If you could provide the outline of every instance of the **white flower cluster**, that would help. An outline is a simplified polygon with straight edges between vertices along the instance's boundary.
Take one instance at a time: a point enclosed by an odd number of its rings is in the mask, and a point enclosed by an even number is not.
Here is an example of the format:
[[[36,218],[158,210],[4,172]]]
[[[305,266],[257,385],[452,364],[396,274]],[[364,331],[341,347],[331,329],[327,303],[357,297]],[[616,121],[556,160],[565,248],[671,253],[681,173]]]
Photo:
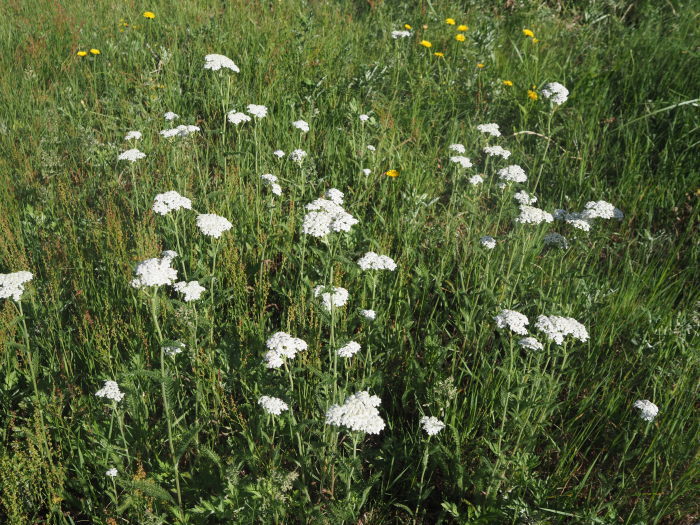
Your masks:
[[[331,307],[336,308],[345,306],[349,297],[349,293],[347,289],[340,287],[333,287],[332,292],[326,291],[329,287],[319,286],[314,287],[314,297],[321,297],[323,304],[327,311],[331,311]]]
[[[499,170],[498,173],[499,179],[506,182],[512,182],[521,183],[527,181],[527,176],[524,170],[518,165],[511,165],[506,167]]]
[[[639,410],[641,419],[645,421],[650,422],[654,420],[658,413],[660,408],[652,402],[648,400],[638,400],[634,403],[633,407]]]
[[[210,54],[205,56],[205,62],[204,69],[208,69],[213,71],[217,71],[223,68],[229,69],[237,73],[241,72],[234,62],[226,56],[218,54]]]
[[[33,273],[26,271],[17,272],[6,274],[0,274],[0,299],[12,297],[14,301],[19,301],[24,291],[24,285],[33,279]]]
[[[132,140],[140,140],[142,137],[142,133],[139,131],[128,131],[124,138],[125,141]]]
[[[346,358],[350,358],[361,350],[361,345],[356,342],[352,341],[337,350],[338,356]]]
[[[344,202],[344,193],[336,188],[329,188],[325,193],[325,197],[329,200],[338,205],[342,205]]]
[[[543,222],[551,223],[553,221],[553,217],[550,213],[538,208],[526,205],[520,205],[520,215],[514,219],[516,222],[524,224],[539,224]]]
[[[165,345],[161,347],[165,355],[173,357],[181,353],[186,347],[184,343],[177,341],[169,345]]]
[[[263,118],[267,115],[268,109],[267,107],[263,105],[249,104],[247,107],[249,113],[255,117],[259,119]]]
[[[473,166],[471,162],[470,158],[459,155],[458,156],[454,156],[450,157],[450,161],[458,164],[463,168],[469,168]]]
[[[171,111],[169,111],[164,114],[164,119],[168,121],[171,121],[176,119],[179,118],[179,115]]]
[[[369,115],[365,114],[360,114],[359,117],[358,117],[361,122],[365,122],[369,120],[370,119]]]
[[[302,120],[297,120],[299,121],[295,121],[292,123],[293,127],[294,127],[300,130],[305,133],[309,131],[310,128],[308,123],[306,121]]]
[[[464,154],[466,151],[465,146],[459,143],[454,143],[456,144],[451,144],[448,148],[450,151],[454,151],[460,154]]]
[[[411,32],[407,30],[395,30],[391,32],[391,35],[393,39],[406,38],[411,36]]]
[[[374,252],[366,252],[357,262],[357,263],[363,271],[370,270],[387,270],[394,271],[397,266],[393,259],[384,255],[379,255]]]
[[[236,110],[232,110],[228,112],[227,117],[228,121],[235,125],[237,125],[244,122],[248,122],[252,120],[250,116],[242,112],[234,111]]]
[[[361,316],[368,320],[373,321],[376,319],[376,313],[374,310],[370,309],[361,309],[359,312]]]
[[[154,212],[162,215],[166,215],[172,211],[177,211],[180,209],[192,209],[192,203],[190,199],[182,196],[176,191],[172,190],[167,192],[156,195],[152,208]]]
[[[268,349],[264,357],[267,368],[279,368],[283,363],[283,357],[290,359],[294,359],[297,353],[307,349],[308,345],[304,340],[294,337],[284,332],[276,332],[265,342]]]
[[[500,146],[496,145],[494,146],[488,146],[483,148],[483,152],[490,156],[499,156],[506,159],[511,155],[510,151],[503,148]]]
[[[496,240],[491,236],[484,236],[480,238],[480,244],[485,248],[489,250],[495,249],[496,245]]]
[[[498,124],[494,123],[490,123],[486,124],[481,124],[477,126],[477,130],[483,133],[496,137],[502,136],[501,135]]]
[[[425,416],[421,418],[420,423],[427,434],[431,436],[438,434],[445,426],[445,424],[434,416]]]
[[[305,151],[301,149],[294,149],[289,155],[290,160],[297,163],[301,164],[307,155],[306,151]]]
[[[113,467],[109,469],[105,472],[105,474],[108,478],[109,477],[113,478],[117,476],[118,472],[116,468]]]
[[[521,190],[513,195],[515,199],[519,204],[524,205],[531,205],[537,202],[537,197],[533,195],[528,194],[525,190]]]
[[[508,328],[513,332],[522,335],[527,335],[527,328],[525,327],[529,322],[528,318],[519,312],[507,309],[503,309],[498,315],[494,317],[497,327],[500,329]]]
[[[560,234],[555,232],[553,232],[545,235],[543,240],[545,245],[550,245],[565,249],[568,247],[568,242],[566,238]]]
[[[146,157],[146,154],[135,148],[126,151],[122,153],[118,156],[118,160],[127,160],[131,162],[134,162],[141,159]]]
[[[219,238],[223,232],[227,231],[233,227],[232,223],[225,218],[215,214],[201,214],[197,216],[196,223],[202,233],[215,238]]]
[[[282,190],[281,186],[277,182],[277,176],[270,174],[264,174],[260,177],[265,183],[269,185],[273,194],[278,196],[282,195]]]
[[[363,168],[362,171],[365,176],[369,176],[371,174],[371,170],[367,168]]]
[[[176,137],[185,137],[193,133],[200,131],[200,127],[193,125],[179,125],[177,127],[160,131],[160,135],[167,138]]]
[[[565,337],[569,335],[582,342],[586,342],[590,337],[584,325],[573,318],[569,317],[551,316],[539,315],[535,327],[535,328],[544,333],[547,338],[560,346],[563,342]]]
[[[370,151],[374,152],[376,151],[376,147],[373,145],[367,145],[367,149]]]
[[[201,294],[207,289],[201,286],[197,280],[188,282],[182,281],[176,283],[172,286],[176,291],[184,295],[184,301],[189,302],[194,301],[200,299]]]
[[[544,98],[549,100],[555,104],[558,105],[565,103],[568,98],[569,92],[567,88],[561,84],[557,82],[547,83],[541,90],[541,93]]]
[[[278,398],[269,396],[261,396],[258,401],[258,403],[267,413],[275,415],[280,415],[284,411],[288,410],[288,405],[282,400]]]
[[[624,216],[623,212],[610,203],[602,200],[597,201],[590,201],[585,204],[584,209],[581,213],[582,219],[591,220],[596,218],[609,219],[616,219],[621,220]]]
[[[332,232],[347,232],[359,221],[350,214],[346,212],[342,205],[327,199],[317,199],[305,206],[308,211],[304,218],[302,225],[302,233],[316,237],[323,237]]]
[[[471,185],[475,186],[483,183],[483,177],[480,175],[474,175],[468,179],[468,181]]]
[[[135,269],[136,276],[131,282],[131,287],[138,288],[166,285],[172,284],[177,279],[177,270],[170,266],[177,253],[173,251],[166,251],[162,253],[160,258],[150,258],[143,261],[138,264]]]
[[[284,151],[282,150],[275,150],[272,154],[279,158],[282,158],[286,155]]]
[[[543,350],[543,345],[536,338],[532,337],[526,337],[519,340],[518,343],[522,348],[533,350]]]
[[[371,395],[366,391],[362,391],[349,396],[345,401],[343,405],[334,405],[329,408],[326,414],[326,424],[337,426],[343,426],[355,431],[372,434],[377,434],[385,427],[385,423],[381,417],[376,407],[381,404],[381,399],[377,396]]]
[[[118,402],[122,400],[125,394],[121,392],[117,383],[111,380],[107,380],[102,388],[95,393],[96,396],[112,400]]]

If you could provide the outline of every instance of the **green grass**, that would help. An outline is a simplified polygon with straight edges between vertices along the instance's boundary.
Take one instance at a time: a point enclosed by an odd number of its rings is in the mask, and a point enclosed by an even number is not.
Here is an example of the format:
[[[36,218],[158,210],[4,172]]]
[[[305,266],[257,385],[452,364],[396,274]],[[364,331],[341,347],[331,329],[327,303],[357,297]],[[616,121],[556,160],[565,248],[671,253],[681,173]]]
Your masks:
[[[514,2],[480,2],[466,9],[448,1],[392,2],[225,2],[213,7],[194,2],[60,2],[13,0],[3,9],[0,40],[0,273],[28,270],[35,275],[20,302],[0,301],[0,521],[11,524],[150,523],[694,523],[699,517],[698,413],[700,298],[698,283],[698,15],[689,2]],[[493,317],[506,307],[528,315],[532,334],[538,314],[572,316],[585,325],[591,339],[527,352],[516,345],[520,336],[497,330]],[[519,226],[513,192],[521,188],[536,194],[543,209],[580,210],[588,200],[607,200],[625,212],[624,220],[596,221],[589,234],[561,223]],[[199,280],[207,289],[200,301],[185,304],[168,286],[142,292],[130,286],[135,264],[166,249],[177,249],[179,279]],[[345,206],[361,223],[324,241],[300,234],[305,205],[333,186],[345,192]],[[365,436],[324,424],[327,407],[362,389],[380,397],[384,431]],[[224,215],[235,225],[217,241],[200,235],[193,210],[162,218],[151,211],[154,196],[172,189],[192,199],[196,212]],[[285,368],[269,371],[263,364],[266,338],[280,329],[303,339],[310,346]],[[553,113],[548,102],[528,100],[527,89],[555,80],[569,87],[570,99]],[[349,304],[328,315],[313,296],[313,287],[332,283],[349,289]],[[354,261],[370,250],[393,257],[399,267],[393,272],[362,273]],[[251,103],[269,106],[268,117],[238,126],[224,125],[225,113]],[[496,170],[517,163],[528,172],[528,181],[502,192],[496,188]],[[166,110],[181,115],[174,124],[197,124],[202,131],[185,139],[163,139]],[[240,68],[240,74],[204,71],[204,54],[227,54]],[[93,395],[110,378],[127,394],[117,407]],[[447,148],[456,141],[465,145],[475,167],[457,171]],[[281,397],[291,410],[269,417],[256,402],[261,395]],[[631,406],[639,398],[658,404],[659,417],[647,424]],[[423,414],[439,417],[447,427],[429,440],[418,423]],[[352,360],[335,363],[334,350],[350,339],[363,346]],[[161,339],[183,341],[188,347],[177,358],[162,358]],[[284,194],[275,199],[258,178],[263,172],[278,175]],[[570,240],[567,250],[544,248],[542,238],[553,230]],[[513,156],[484,162],[484,145],[502,144]],[[310,154],[301,166],[271,154],[297,148]],[[117,161],[118,153],[136,146],[148,155],[134,164]],[[499,122],[503,137],[487,139],[475,126]],[[462,44],[447,16],[470,26]],[[390,31],[413,25],[413,37],[393,41]],[[122,140],[128,130],[141,130],[144,139],[130,145]],[[374,324],[359,318],[359,307],[378,311]],[[498,239],[493,252],[479,246],[483,234]],[[290,127],[298,118],[310,122],[308,135]],[[485,185],[474,189],[466,178],[484,173]],[[78,58],[77,51],[93,48],[101,55]],[[522,28],[534,30],[539,44],[522,35]],[[104,475],[113,466],[120,472],[114,480]]]

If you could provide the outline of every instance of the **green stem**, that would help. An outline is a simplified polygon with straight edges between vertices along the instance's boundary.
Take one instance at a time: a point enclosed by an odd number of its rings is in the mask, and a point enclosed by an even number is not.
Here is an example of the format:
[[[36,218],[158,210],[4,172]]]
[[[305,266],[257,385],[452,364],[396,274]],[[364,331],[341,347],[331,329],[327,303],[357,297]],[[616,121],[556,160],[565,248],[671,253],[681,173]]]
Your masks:
[[[175,452],[172,431],[171,413],[166,390],[166,378],[165,357],[163,348],[161,344],[161,373],[162,375],[161,386],[164,408],[166,417],[168,436],[168,440],[175,477],[176,487],[179,507],[182,509],[182,501],[179,476],[179,467]]]

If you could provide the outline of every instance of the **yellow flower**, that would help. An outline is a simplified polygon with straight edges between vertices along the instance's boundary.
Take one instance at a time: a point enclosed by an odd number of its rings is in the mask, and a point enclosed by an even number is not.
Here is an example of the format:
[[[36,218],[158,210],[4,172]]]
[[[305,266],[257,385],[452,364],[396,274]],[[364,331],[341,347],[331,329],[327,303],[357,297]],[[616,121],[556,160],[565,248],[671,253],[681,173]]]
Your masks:
[[[536,38],[532,38],[532,40],[531,40],[533,44],[537,44],[539,41],[540,40]]]
[[[432,47],[432,43],[426,40],[422,40],[419,44],[425,47],[428,48]]]
[[[505,86],[509,86],[509,87],[513,86],[513,82],[509,80],[505,80],[502,82]]]
[[[459,25],[457,28],[458,31],[467,31],[469,29],[467,25]]]
[[[534,101],[534,100],[538,100],[538,95],[535,91],[531,90],[528,90],[527,94],[530,99]]]
[[[148,19],[154,19],[156,15],[153,12],[147,11],[143,13],[143,17],[147,18]]]
[[[92,48],[91,50],[90,48],[90,53],[94,55],[99,55],[101,53],[99,49]]]
[[[385,172],[385,175],[393,178],[398,176],[399,174],[398,170],[392,169]]]
[[[485,67],[486,66],[482,63],[477,63],[477,68],[481,68],[480,69]]]
[[[455,20],[451,18],[448,18],[444,21],[449,25],[454,25],[456,24]]]
[[[405,24],[404,27],[406,30],[411,30],[412,28],[412,26],[408,24]]]
[[[83,57],[87,55],[87,53],[88,52],[80,50],[82,51],[78,51],[77,54],[78,56]]]
[[[464,42],[466,39],[465,35],[464,35],[460,33],[455,36],[455,39],[460,42]]]
[[[438,57],[444,57],[444,53],[442,52],[435,52],[434,55]]]
[[[535,36],[533,32],[529,29],[523,29],[522,31],[524,35],[525,36],[529,37],[533,37]]]

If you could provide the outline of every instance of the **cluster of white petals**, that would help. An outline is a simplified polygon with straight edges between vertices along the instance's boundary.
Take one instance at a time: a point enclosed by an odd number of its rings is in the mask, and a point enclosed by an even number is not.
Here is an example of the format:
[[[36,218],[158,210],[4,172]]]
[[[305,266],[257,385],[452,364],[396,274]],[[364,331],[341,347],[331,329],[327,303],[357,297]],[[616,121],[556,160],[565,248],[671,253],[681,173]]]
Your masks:
[[[184,295],[184,301],[189,302],[194,301],[200,299],[201,294],[207,289],[201,286],[197,280],[188,282],[182,281],[176,283],[172,286],[176,291]]]
[[[193,125],[179,125],[177,127],[160,131],[160,135],[167,138],[176,137],[185,137],[193,133],[200,131],[200,127]]]
[[[513,332],[522,335],[526,335],[527,333],[526,325],[530,323],[527,317],[519,312],[507,309],[503,309],[498,315],[494,317],[497,327],[500,329],[508,328]]]
[[[128,131],[124,138],[125,141],[132,140],[140,140],[142,137],[142,133],[139,131]]]
[[[376,151],[376,147],[372,145],[367,145],[367,149],[370,151],[374,152]]]
[[[302,233],[316,237],[323,237],[333,232],[347,232],[360,221],[344,210],[343,206],[329,199],[318,199],[306,205],[307,212],[302,223]]]
[[[420,423],[426,433],[430,436],[436,435],[445,427],[445,423],[433,416],[425,416],[421,418]]]
[[[402,38],[406,38],[411,36],[411,32],[407,30],[395,30],[391,32],[391,34],[392,38],[397,39]]]
[[[109,469],[105,472],[105,475],[108,477],[115,478],[118,474],[118,472],[116,468],[113,467]]]
[[[250,116],[242,112],[237,111],[233,110],[228,112],[227,117],[228,121],[235,125],[237,125],[244,122],[248,122],[252,120]]]
[[[222,233],[232,228],[232,223],[225,218],[215,214],[201,214],[197,216],[196,223],[202,233],[215,238],[219,238]]]
[[[258,401],[258,403],[267,413],[275,415],[280,415],[284,411],[288,410],[288,405],[282,400],[278,398],[269,396],[261,396]]]
[[[524,224],[539,224],[543,222],[549,223],[553,222],[553,216],[547,211],[534,207],[526,205],[520,205],[520,215],[514,219],[516,222]]]
[[[329,200],[338,205],[342,205],[344,202],[344,193],[336,188],[329,188],[325,193],[325,198]]]
[[[490,156],[499,156],[506,159],[511,155],[510,151],[503,148],[500,146],[496,145],[494,146],[488,146],[483,148],[483,152]]]
[[[264,174],[260,177],[265,183],[269,185],[273,194],[278,196],[282,195],[282,190],[281,186],[277,182],[277,177],[272,174]]]
[[[544,98],[549,100],[555,104],[560,105],[566,102],[568,98],[569,92],[567,88],[561,84],[557,82],[547,83],[541,90],[541,93]]]
[[[226,56],[218,54],[210,54],[205,56],[205,62],[204,69],[208,69],[213,71],[217,71],[223,68],[232,70],[237,73],[241,72],[234,62]]]
[[[156,195],[152,208],[154,212],[162,215],[166,215],[172,211],[177,211],[181,209],[192,209],[192,203],[190,199],[181,195],[176,191],[172,190],[167,192]]]
[[[294,359],[297,353],[307,349],[308,345],[304,340],[292,336],[284,332],[276,332],[265,342],[268,349],[264,357],[267,368],[279,368],[284,362],[282,358]]]
[[[368,320],[373,321],[376,319],[376,313],[374,310],[370,309],[361,309],[359,312],[361,316]]]
[[[289,155],[290,160],[297,163],[301,164],[307,155],[307,152],[301,149],[294,149]]]
[[[515,199],[519,204],[524,205],[531,205],[537,202],[537,197],[533,195],[528,194],[525,190],[521,190],[513,195]]]
[[[459,143],[454,143],[456,144],[452,144],[447,148],[451,151],[455,151],[456,153],[463,154],[466,152],[465,146]]]
[[[450,157],[450,161],[458,164],[463,168],[469,168],[473,166],[471,162],[470,158],[459,155],[458,156],[454,156]]]
[[[349,396],[345,401],[343,405],[334,405],[329,408],[326,414],[326,424],[337,426],[343,426],[355,431],[372,434],[377,434],[385,427],[385,423],[381,417],[377,408],[381,403],[381,399],[377,396],[371,395],[366,391],[362,391]]]
[[[360,114],[359,117],[358,117],[361,122],[365,122],[369,120],[370,119],[369,115],[365,114]]]
[[[394,271],[397,266],[395,262],[390,256],[380,255],[374,252],[367,252],[356,262],[362,270],[387,270]]]
[[[491,236],[482,236],[480,239],[480,244],[485,248],[489,250],[495,249],[496,245],[496,240]]]
[[[468,181],[471,185],[475,186],[483,183],[484,181],[483,177],[480,175],[474,175],[468,179]]]
[[[652,402],[648,400],[636,400],[633,406],[640,411],[639,416],[645,421],[650,422],[654,420],[658,413],[660,408]]]
[[[247,107],[249,113],[255,117],[260,119],[265,117],[267,115],[268,109],[267,107],[263,105],[249,104]]]
[[[111,380],[107,380],[102,388],[95,393],[96,396],[112,400],[118,402],[122,400],[125,394],[121,392],[117,383]]]
[[[273,150],[273,155],[274,155],[279,158],[283,158],[286,155],[284,151],[279,149],[274,151]]]
[[[162,346],[163,353],[168,356],[173,357],[181,353],[186,348],[185,344],[179,341],[176,341],[171,344]]]
[[[0,274],[0,299],[12,297],[14,301],[19,301],[24,291],[24,285],[33,279],[33,273],[26,271],[17,272],[6,274]]]
[[[527,181],[527,176],[524,170],[518,165],[511,165],[506,167],[499,170],[498,173],[499,179],[506,182],[512,182],[521,183]]]
[[[336,308],[345,306],[349,297],[349,293],[347,289],[340,287],[327,287],[318,285],[314,289],[314,297],[318,297],[320,296],[324,306],[327,311],[331,311],[331,308]],[[326,291],[330,289],[332,291]]]
[[[150,258],[143,261],[138,264],[135,269],[135,273],[136,277],[131,281],[131,286],[135,288],[140,288],[173,284],[177,277],[177,270],[171,267],[172,262],[177,253],[173,251],[166,251],[162,253],[160,258]]]
[[[304,132],[304,133],[308,132],[310,128],[308,123],[303,120],[293,121],[292,125],[296,128]]]
[[[372,174],[372,170],[368,168],[364,168],[362,171],[365,175],[369,175],[371,172]]]
[[[602,200],[597,201],[590,201],[585,204],[584,209],[581,213],[582,219],[591,220],[596,218],[609,219],[620,219],[624,218],[623,212],[611,204]]]
[[[499,137],[501,135],[498,124],[494,123],[488,123],[486,124],[481,124],[477,126],[477,130],[483,133],[486,133],[492,136]]]
[[[180,117],[179,116],[179,115],[171,111],[169,111],[164,114],[164,119],[170,121],[174,120]]]
[[[539,342],[536,338],[532,337],[526,337],[519,340],[518,343],[522,348],[533,350],[542,350],[543,346],[541,342]]]
[[[535,327],[535,328],[544,333],[547,338],[560,346],[563,342],[566,336],[570,336],[580,341],[585,342],[589,339],[589,335],[584,325],[573,318],[569,317],[551,316],[539,315]]]
[[[350,358],[361,350],[361,345],[356,342],[352,341],[337,350],[338,356],[346,358]]]
[[[146,154],[135,148],[123,152],[118,156],[118,160],[127,160],[131,162],[134,162],[141,159],[146,157]]]

